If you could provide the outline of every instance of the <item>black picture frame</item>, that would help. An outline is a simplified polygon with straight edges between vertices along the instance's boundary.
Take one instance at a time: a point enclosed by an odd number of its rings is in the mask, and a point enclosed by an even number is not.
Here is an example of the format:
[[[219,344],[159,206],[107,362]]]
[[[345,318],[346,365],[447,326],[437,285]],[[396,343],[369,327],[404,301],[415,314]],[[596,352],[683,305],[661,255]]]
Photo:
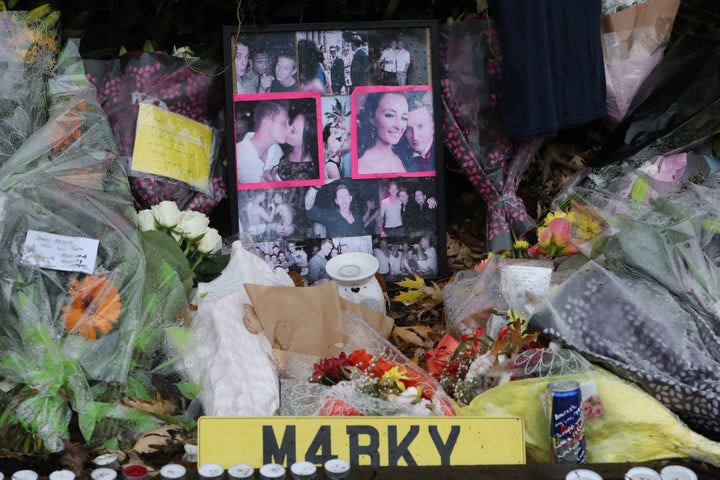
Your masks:
[[[379,271],[388,286],[416,273],[431,281],[447,275],[443,177],[444,167],[441,135],[437,20],[276,25],[264,27],[224,26],[226,107],[226,128],[232,232],[251,235],[256,253],[272,265],[300,272],[311,286],[328,280],[323,264],[333,255],[351,251],[374,254],[380,265]]]

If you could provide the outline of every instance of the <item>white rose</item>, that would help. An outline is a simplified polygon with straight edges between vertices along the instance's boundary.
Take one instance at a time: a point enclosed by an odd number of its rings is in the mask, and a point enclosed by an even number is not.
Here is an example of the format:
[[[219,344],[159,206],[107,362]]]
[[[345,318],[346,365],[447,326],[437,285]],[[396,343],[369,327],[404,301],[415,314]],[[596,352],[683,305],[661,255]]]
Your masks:
[[[210,254],[215,253],[221,249],[222,245],[222,238],[217,230],[213,228],[209,228],[205,234],[200,241],[197,247],[198,251],[205,254]]]
[[[136,224],[140,231],[145,231],[156,230],[155,218],[151,210],[146,209],[144,210],[140,210],[136,215]]]
[[[196,239],[202,235],[207,231],[209,223],[208,217],[201,213],[190,210],[181,212],[177,230],[186,238],[190,240]]]
[[[180,217],[180,211],[174,201],[163,201],[155,205],[151,206],[152,213],[158,225],[165,228],[173,228],[178,225]]]

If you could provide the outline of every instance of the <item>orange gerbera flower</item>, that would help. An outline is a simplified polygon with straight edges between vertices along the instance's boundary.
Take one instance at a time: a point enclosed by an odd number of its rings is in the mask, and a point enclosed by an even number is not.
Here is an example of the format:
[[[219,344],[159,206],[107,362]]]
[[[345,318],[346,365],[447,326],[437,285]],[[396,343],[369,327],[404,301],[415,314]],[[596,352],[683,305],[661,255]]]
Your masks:
[[[98,331],[106,335],[118,320],[121,308],[121,303],[118,290],[107,277],[90,275],[85,277],[80,281],[76,279],[72,279],[72,287],[68,292],[72,299],[72,303],[62,307],[65,327],[68,332],[78,334],[92,340],[97,339]]]

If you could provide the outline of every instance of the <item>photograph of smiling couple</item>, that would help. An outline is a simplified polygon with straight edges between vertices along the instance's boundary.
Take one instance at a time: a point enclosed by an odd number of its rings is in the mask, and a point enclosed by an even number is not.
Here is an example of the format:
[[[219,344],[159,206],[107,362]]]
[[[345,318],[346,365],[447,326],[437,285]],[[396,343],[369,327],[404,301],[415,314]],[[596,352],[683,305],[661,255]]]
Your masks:
[[[353,176],[420,176],[433,175],[435,171],[435,126],[432,89],[424,87],[375,87],[370,89],[360,88],[353,95],[354,110],[356,114],[354,124],[356,142],[353,157]]]

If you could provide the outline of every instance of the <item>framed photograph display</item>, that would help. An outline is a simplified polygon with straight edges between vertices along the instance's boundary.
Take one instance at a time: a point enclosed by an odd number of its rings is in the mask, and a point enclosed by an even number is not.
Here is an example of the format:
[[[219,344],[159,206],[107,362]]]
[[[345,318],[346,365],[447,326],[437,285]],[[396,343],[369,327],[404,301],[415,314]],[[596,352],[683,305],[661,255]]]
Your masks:
[[[390,285],[415,272],[429,280],[446,275],[442,144],[440,123],[437,30],[437,21],[397,21],[372,23],[283,25],[260,28],[224,26],[225,59],[230,68],[226,71],[227,143],[233,232],[251,235],[256,253],[272,266],[300,272],[311,286],[329,280],[324,266],[331,257],[348,252],[372,253],[378,260],[379,272]]]

